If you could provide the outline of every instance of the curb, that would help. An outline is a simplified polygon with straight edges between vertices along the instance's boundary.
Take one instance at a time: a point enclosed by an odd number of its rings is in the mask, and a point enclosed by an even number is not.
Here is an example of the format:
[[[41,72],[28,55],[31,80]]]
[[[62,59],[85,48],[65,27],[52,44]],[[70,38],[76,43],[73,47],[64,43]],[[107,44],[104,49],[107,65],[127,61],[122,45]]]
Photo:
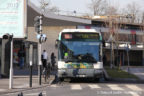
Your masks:
[[[109,78],[110,81],[120,82],[124,82],[135,83],[144,83],[144,80],[135,79],[125,78]]]
[[[104,75],[104,79],[108,81],[111,80],[111,79],[106,70],[103,68]]]
[[[0,92],[0,95],[4,95],[12,93],[16,93],[19,92],[32,90],[42,88],[46,88],[44,87],[50,86],[55,79],[56,78],[50,79],[52,78],[48,78],[51,80],[44,83],[41,83],[44,85],[39,85],[35,87],[30,88],[30,87],[25,88],[21,89],[18,89],[18,90],[14,88],[15,89],[8,89],[8,90],[4,92]]]
[[[108,81],[121,82],[126,82],[139,83],[144,83],[144,80],[137,79],[127,78],[112,78],[110,77],[105,69],[103,69],[104,75],[105,80]]]

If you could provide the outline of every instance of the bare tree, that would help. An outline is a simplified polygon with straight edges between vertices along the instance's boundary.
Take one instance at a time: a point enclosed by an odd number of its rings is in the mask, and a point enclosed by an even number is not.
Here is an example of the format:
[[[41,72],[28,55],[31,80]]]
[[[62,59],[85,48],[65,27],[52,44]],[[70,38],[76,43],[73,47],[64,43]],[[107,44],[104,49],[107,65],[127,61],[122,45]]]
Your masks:
[[[119,9],[113,6],[108,6],[105,12],[105,15],[109,15],[109,16],[113,15],[117,15],[118,10]]]
[[[51,6],[51,4],[50,0],[41,0],[39,1],[41,6],[40,6],[43,11],[48,12],[59,12],[59,8],[55,6]]]
[[[107,7],[106,6],[108,5],[106,1],[107,0],[91,0],[91,3],[89,5],[89,9],[92,10],[94,15],[104,15],[105,13],[105,11]]]
[[[91,3],[89,4],[89,8],[93,13],[95,15],[110,15],[108,16],[112,15],[116,15],[118,11],[118,8],[114,6],[109,6],[108,2],[106,1],[108,0],[91,0]]]
[[[131,15],[131,19],[129,19],[130,23],[133,23],[138,22],[138,18],[140,10],[140,6],[135,2],[131,2],[133,3],[127,4],[126,8],[123,9],[123,14],[127,14]]]

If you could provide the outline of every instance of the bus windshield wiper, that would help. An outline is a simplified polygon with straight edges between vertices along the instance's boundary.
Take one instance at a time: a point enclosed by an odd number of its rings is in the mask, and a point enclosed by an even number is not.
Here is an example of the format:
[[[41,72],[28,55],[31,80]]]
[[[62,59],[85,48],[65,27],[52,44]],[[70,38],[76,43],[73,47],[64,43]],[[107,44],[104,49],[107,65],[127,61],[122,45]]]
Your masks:
[[[88,53],[86,54],[82,57],[82,61],[88,62],[91,63],[96,63],[97,61],[95,59],[91,54]]]
[[[73,62],[75,60],[71,59],[67,59],[63,60],[67,63],[69,62]]]

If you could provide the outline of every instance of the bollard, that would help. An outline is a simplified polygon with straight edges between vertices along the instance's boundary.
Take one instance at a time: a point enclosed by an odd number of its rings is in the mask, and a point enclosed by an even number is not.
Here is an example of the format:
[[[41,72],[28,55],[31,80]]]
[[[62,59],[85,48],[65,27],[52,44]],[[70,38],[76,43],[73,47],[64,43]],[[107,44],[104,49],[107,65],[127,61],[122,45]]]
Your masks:
[[[22,92],[17,95],[19,96],[23,96],[23,93]]]
[[[43,65],[39,65],[40,72],[39,77],[39,85],[41,85],[41,80],[42,70],[41,66]]]
[[[28,86],[32,87],[32,65],[30,65],[30,85]]]
[[[42,92],[37,96],[43,96],[42,93]]]

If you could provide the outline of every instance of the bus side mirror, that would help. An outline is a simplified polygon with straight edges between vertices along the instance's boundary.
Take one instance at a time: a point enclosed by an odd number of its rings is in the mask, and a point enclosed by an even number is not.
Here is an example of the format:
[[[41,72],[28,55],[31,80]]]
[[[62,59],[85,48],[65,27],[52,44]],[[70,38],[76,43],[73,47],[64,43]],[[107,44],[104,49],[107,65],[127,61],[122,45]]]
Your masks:
[[[102,40],[102,43],[103,47],[106,47],[105,42],[105,40]]]
[[[55,48],[57,48],[59,43],[59,41],[60,40],[56,39],[55,44]]]

